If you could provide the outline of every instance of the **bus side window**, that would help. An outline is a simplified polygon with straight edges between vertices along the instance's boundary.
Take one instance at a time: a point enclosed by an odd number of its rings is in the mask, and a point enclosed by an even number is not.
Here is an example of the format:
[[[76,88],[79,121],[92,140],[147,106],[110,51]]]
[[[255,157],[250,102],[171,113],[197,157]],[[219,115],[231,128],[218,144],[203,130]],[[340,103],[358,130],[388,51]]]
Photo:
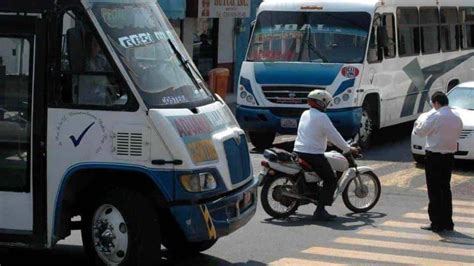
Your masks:
[[[384,48],[383,45],[380,40],[382,36],[380,36],[382,31],[379,29],[382,29],[381,21],[381,17],[380,14],[376,14],[374,18],[369,44],[369,49],[368,53],[367,60],[370,63],[374,63],[381,62],[383,59]]]
[[[408,7],[406,8],[398,8],[397,12],[398,22],[398,38],[399,54],[401,56],[412,56],[420,54],[420,41],[419,18],[418,9],[415,7]]]
[[[443,52],[457,51],[459,48],[460,35],[459,30],[459,21],[457,8],[453,7],[441,7],[441,47]]]
[[[385,58],[392,58],[396,57],[396,47],[395,18],[394,14],[390,13],[385,13],[383,16],[383,24],[386,35],[386,44],[384,48],[384,54]]]
[[[83,109],[113,109],[127,104],[128,98],[126,87],[120,80],[115,73],[106,54],[99,40],[81,13],[73,11],[68,11],[64,14],[63,21],[61,59],[61,66],[60,97],[58,101],[64,104]]]
[[[460,14],[462,26],[462,48],[465,49],[470,49],[474,48],[474,7],[462,7],[464,8],[460,8]]]
[[[440,49],[439,38],[439,12],[437,7],[421,7],[419,13],[420,11],[421,38],[422,36],[422,50],[423,54],[428,54],[439,53]]]

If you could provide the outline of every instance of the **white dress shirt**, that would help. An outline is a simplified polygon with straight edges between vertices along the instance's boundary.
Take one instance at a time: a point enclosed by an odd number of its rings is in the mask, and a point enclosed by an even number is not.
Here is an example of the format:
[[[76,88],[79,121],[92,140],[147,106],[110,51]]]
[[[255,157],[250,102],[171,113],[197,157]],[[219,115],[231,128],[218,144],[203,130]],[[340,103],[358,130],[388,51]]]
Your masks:
[[[312,154],[324,154],[327,149],[327,142],[329,141],[340,149],[345,153],[350,151],[350,146],[343,138],[334,126],[328,116],[324,113],[316,109],[312,108],[303,113],[300,119],[297,136],[295,143],[294,151],[297,152]]]
[[[450,107],[446,106],[437,110],[432,110],[420,116],[420,118],[416,121],[414,129],[415,134],[422,137],[427,137],[426,146],[427,151],[445,154],[453,153],[457,152],[458,147],[457,144],[463,128],[463,124],[461,119]]]

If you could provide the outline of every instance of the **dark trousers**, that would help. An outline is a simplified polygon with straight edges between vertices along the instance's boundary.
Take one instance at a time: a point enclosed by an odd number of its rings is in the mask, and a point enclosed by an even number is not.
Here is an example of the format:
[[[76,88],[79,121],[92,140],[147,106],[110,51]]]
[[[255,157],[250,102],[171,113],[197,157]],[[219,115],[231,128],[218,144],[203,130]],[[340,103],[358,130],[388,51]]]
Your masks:
[[[318,175],[323,181],[323,190],[319,197],[318,204],[324,206],[332,206],[334,194],[337,187],[337,180],[333,170],[327,159],[324,155],[318,154],[314,154],[298,153],[299,157],[305,161],[312,166],[312,167]]]
[[[433,153],[428,151],[426,157],[426,163],[425,167],[426,175],[426,179],[429,201],[428,212],[432,227],[445,228],[453,227],[454,225],[452,218],[452,197],[450,185],[451,178],[454,161],[454,154],[447,154]]]

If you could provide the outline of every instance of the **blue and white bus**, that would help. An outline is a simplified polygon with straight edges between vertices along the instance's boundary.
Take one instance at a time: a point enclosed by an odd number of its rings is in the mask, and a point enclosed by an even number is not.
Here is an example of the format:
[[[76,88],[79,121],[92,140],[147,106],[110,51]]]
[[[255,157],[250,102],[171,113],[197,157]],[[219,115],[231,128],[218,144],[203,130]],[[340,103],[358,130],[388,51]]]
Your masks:
[[[261,4],[245,61],[241,70],[238,93],[237,117],[240,124],[248,133],[253,144],[258,148],[264,148],[271,145],[276,134],[295,134],[300,115],[307,107],[305,99],[310,91],[317,88],[328,90],[335,98],[327,112],[335,125],[346,138],[358,137],[362,145],[368,145],[374,134],[378,129],[416,119],[419,114],[430,108],[429,97],[434,91],[446,91],[458,84],[470,79],[473,73],[474,21],[474,2],[463,0],[369,0],[365,1],[347,0],[266,0]]]

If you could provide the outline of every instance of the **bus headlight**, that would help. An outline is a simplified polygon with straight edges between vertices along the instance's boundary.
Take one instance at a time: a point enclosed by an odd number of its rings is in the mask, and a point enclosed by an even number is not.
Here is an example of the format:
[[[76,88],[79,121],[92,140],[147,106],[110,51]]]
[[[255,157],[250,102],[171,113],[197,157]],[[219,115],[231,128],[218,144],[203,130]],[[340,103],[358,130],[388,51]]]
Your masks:
[[[340,104],[341,100],[339,97],[335,97],[337,98],[334,98],[333,103],[334,101],[335,106],[336,105]]]
[[[197,193],[198,192],[204,192],[213,190],[217,188],[217,183],[213,175],[209,173],[198,173],[200,174],[195,174],[183,175],[180,177],[180,181],[183,187],[189,192]]]
[[[242,91],[240,94],[240,97],[243,99],[245,99],[247,96],[248,95],[246,91]]]

